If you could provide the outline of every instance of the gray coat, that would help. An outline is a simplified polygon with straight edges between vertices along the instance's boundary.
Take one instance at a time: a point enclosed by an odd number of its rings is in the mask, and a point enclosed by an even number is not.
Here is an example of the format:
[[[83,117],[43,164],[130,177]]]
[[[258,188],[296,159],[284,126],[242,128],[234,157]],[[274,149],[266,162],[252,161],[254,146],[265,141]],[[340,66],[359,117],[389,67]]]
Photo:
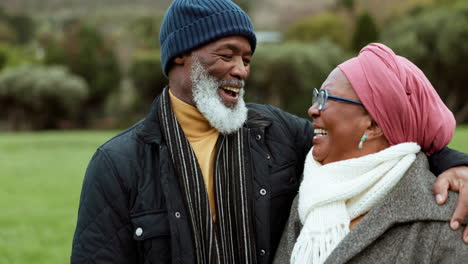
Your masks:
[[[424,154],[419,153],[416,160],[405,175],[390,193],[370,211],[360,221],[340,243],[326,260],[325,264],[353,263],[468,263],[468,246],[462,242],[462,229],[453,232],[448,225],[458,197],[456,193],[450,193],[449,198],[445,205],[440,206],[435,203],[432,188],[435,177],[429,170],[427,159]],[[275,256],[274,263],[288,263],[296,240],[302,227],[298,213],[298,196],[293,203],[290,216]]]

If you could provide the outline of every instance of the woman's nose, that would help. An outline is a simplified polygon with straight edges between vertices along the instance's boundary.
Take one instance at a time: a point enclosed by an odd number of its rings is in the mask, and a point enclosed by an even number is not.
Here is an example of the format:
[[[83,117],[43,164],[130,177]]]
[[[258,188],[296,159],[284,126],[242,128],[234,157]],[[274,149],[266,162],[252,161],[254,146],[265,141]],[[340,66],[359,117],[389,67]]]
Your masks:
[[[318,108],[318,103],[316,103],[309,107],[309,108],[307,112],[310,117],[313,118],[314,118],[320,115],[320,112]]]

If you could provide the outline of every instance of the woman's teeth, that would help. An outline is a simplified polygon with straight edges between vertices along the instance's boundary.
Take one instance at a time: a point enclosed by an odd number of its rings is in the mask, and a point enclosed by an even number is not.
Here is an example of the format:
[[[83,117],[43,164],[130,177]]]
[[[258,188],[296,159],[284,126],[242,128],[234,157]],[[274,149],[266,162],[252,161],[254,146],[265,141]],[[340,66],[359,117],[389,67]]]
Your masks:
[[[317,128],[313,130],[315,131],[314,132],[316,136],[323,136],[328,134],[328,131],[323,129],[319,129]]]

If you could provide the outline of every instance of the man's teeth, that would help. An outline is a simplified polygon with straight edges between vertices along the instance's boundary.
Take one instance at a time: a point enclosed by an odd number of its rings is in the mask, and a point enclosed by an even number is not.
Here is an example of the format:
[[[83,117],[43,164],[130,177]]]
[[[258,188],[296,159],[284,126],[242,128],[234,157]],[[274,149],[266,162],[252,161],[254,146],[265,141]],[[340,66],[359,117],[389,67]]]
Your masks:
[[[240,89],[241,88],[227,87],[222,87],[222,89],[230,91],[237,93],[239,93]]]
[[[328,134],[328,131],[323,129],[319,129],[318,128],[314,129],[315,136],[316,135],[323,135],[321,136],[326,135]]]

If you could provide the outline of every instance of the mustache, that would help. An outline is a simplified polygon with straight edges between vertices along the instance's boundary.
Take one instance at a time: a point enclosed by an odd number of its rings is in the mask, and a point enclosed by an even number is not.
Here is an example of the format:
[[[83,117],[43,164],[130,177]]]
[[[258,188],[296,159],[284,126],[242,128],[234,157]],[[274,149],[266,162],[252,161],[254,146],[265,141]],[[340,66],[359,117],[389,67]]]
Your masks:
[[[221,80],[219,81],[218,82],[219,86],[230,86],[237,87],[243,89],[245,85],[245,81],[243,80]]]

